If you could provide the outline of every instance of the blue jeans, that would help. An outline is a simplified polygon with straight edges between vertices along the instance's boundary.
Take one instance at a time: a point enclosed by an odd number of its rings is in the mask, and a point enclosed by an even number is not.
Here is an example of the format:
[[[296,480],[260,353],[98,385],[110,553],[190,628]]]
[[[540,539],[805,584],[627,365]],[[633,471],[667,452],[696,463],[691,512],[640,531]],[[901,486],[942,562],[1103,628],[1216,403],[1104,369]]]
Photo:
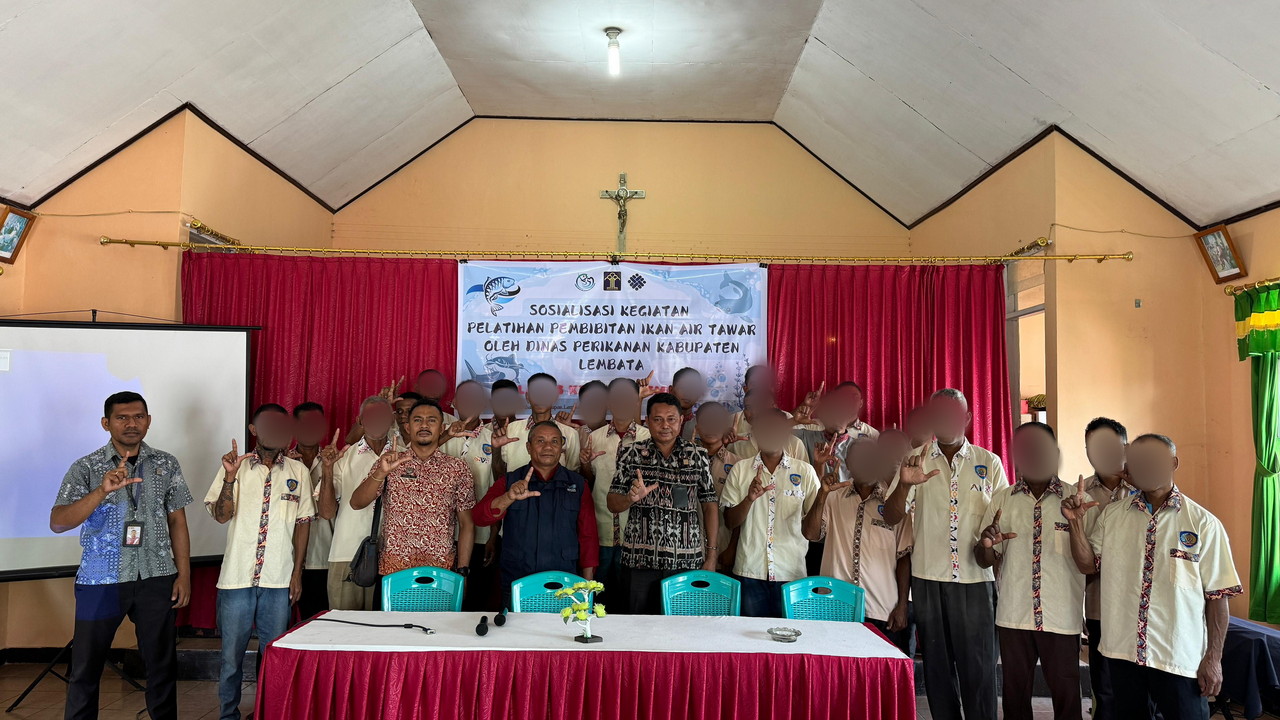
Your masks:
[[[287,630],[290,611],[289,588],[269,588],[251,587],[218,591],[217,604],[217,620],[222,637],[220,678],[218,692],[221,710],[220,717],[224,720],[239,720],[242,689],[243,661],[252,630],[257,627],[259,642],[259,660],[264,647]]]
[[[741,614],[745,617],[762,617],[779,618],[783,617],[781,589],[785,582],[774,582],[734,575],[741,584]]]

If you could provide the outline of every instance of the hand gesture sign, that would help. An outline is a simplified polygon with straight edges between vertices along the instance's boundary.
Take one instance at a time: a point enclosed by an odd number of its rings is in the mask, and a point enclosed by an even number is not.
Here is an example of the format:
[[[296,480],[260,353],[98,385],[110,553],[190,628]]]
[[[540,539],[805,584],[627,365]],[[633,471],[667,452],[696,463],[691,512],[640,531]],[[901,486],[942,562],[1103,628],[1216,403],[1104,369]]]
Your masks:
[[[722,443],[725,445],[730,445],[739,442],[746,442],[750,440],[750,436],[739,436],[735,428],[730,428],[725,434]]]
[[[1088,510],[1099,505],[1098,501],[1092,501],[1084,489],[1084,477],[1080,476],[1076,494],[1063,498],[1061,505],[1062,516],[1069,521],[1079,521],[1084,519]]]
[[[771,483],[766,486],[764,483],[765,478],[763,465],[758,470],[756,475],[753,479],[748,491],[748,499],[753,501],[759,499],[767,492],[776,488],[776,483]]]
[[[491,448],[495,451],[520,439],[518,437],[508,436],[508,429],[509,421],[493,429],[492,437],[490,442]]]
[[[851,481],[839,481],[839,476],[837,472],[832,471],[824,474],[821,478],[821,486],[820,491],[825,496],[837,490],[850,487]]]
[[[1002,510],[997,510],[994,515],[991,525],[984,529],[980,536],[980,542],[983,548],[991,548],[1006,541],[1017,537],[1017,533],[1007,533],[1001,531],[999,524]]]
[[[398,459],[394,459],[394,455],[398,454],[393,452],[383,453],[375,467],[375,476],[379,481],[384,480],[391,473],[409,461],[412,455],[408,455]]]
[[[405,376],[402,375],[398,380],[385,386],[379,390],[378,395],[390,402],[394,401],[399,389],[404,382]]]
[[[658,484],[645,485],[641,470],[637,469],[636,474],[636,479],[632,485],[628,496],[632,503],[638,503],[649,495],[658,488]]]
[[[649,374],[644,378],[637,381],[639,392],[639,397],[642,399],[653,395],[657,393],[657,388],[651,387],[651,383],[654,373],[655,372],[651,370]]]
[[[332,470],[334,465],[345,453],[346,449],[338,450],[338,444],[341,430],[336,428],[334,435],[330,444],[322,447],[319,452],[322,463],[324,469]]]
[[[591,465],[595,459],[604,455],[605,451],[594,451],[589,437],[580,451],[580,465],[585,466]]]
[[[807,393],[804,399],[793,414],[798,417],[803,414],[804,417],[808,418],[812,416],[813,409],[825,391],[825,381],[824,379],[817,390]]]
[[[923,467],[924,460],[930,445],[922,447],[920,453],[909,455],[904,461],[900,470],[900,483],[907,486],[920,485],[939,474],[939,470],[935,469],[925,474]]]
[[[523,480],[518,481],[510,486],[507,491],[508,498],[513,502],[522,500],[533,497],[538,497],[542,494],[537,491],[530,491],[529,486],[535,470],[531,467]]]
[[[252,457],[252,453],[243,454],[239,454],[237,441],[233,437],[231,451],[222,457],[222,464],[228,482],[236,477],[240,464],[246,459]]]
[[[792,415],[792,421],[793,425],[808,425],[816,423],[812,416],[813,409],[812,406],[802,404],[796,408]]]
[[[119,464],[114,468],[105,473],[102,480],[102,487],[105,493],[109,494],[119,489],[135,483],[142,482],[142,478],[130,478],[127,463],[130,456],[127,452],[120,460]]]
[[[819,443],[814,447],[814,467],[820,471],[824,468],[835,463],[836,459],[835,450],[836,440],[833,438],[832,442],[825,444]]]
[[[572,420],[576,413],[578,405],[576,402],[569,411],[560,411],[555,416],[555,421],[561,424],[568,425],[572,424]]]
[[[447,434],[448,438],[472,437],[473,438],[479,436],[479,430],[469,430],[468,426],[478,418],[478,415],[470,418],[463,419],[450,424],[447,430]]]

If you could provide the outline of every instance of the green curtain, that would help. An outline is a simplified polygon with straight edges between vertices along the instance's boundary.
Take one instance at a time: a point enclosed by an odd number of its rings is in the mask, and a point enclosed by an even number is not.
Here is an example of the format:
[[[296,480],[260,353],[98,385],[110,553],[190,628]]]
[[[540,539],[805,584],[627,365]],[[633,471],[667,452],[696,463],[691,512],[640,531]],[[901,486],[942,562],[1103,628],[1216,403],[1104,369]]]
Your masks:
[[[1280,427],[1280,328],[1280,289],[1248,290],[1236,297],[1236,315],[1239,356],[1250,360],[1252,375],[1252,424],[1256,458],[1254,481],[1250,582],[1250,619],[1272,623],[1280,623],[1280,478],[1280,443],[1276,440]]]

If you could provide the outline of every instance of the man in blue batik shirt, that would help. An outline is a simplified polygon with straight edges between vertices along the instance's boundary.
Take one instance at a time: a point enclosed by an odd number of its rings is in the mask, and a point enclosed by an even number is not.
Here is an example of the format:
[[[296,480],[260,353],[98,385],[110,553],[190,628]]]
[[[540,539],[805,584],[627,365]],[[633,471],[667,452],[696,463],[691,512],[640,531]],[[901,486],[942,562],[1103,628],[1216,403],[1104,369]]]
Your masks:
[[[151,718],[177,718],[175,609],[185,606],[190,599],[189,537],[184,507],[193,501],[176,458],[143,443],[151,421],[144,398],[135,392],[119,392],[106,399],[101,425],[110,435],[110,443],[73,463],[65,476],[50,516],[50,529],[57,534],[79,527],[83,553],[75,584],[76,613],[73,648],[65,710],[65,718],[97,718],[99,703],[99,682],[114,635],[125,615],[134,621],[138,646],[147,673],[146,704]]]

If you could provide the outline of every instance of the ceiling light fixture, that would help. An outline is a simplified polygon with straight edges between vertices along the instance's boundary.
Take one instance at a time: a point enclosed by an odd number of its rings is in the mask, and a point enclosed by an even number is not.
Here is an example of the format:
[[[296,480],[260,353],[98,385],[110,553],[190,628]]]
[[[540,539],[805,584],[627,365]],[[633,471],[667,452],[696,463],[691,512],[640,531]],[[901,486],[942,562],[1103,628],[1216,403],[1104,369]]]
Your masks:
[[[618,37],[622,30],[615,27],[607,27],[604,31],[608,39],[607,51],[608,71],[611,76],[616,76],[620,75],[620,48]]]

